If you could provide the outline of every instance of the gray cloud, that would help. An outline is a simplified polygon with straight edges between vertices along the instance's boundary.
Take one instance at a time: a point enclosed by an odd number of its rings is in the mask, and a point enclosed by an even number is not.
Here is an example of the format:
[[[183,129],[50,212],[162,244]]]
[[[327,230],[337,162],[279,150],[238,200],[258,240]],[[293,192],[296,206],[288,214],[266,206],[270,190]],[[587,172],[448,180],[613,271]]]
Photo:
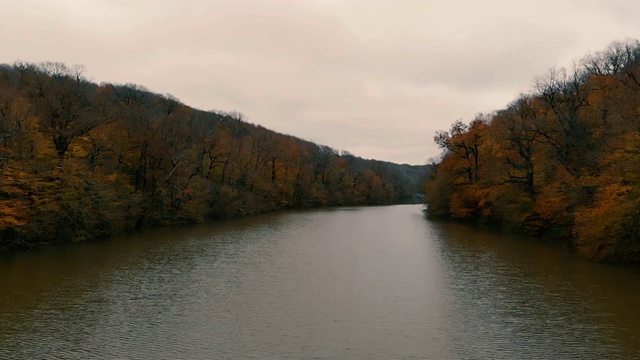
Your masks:
[[[87,65],[89,77],[97,81],[141,84],[157,92],[173,94],[187,104],[203,109],[236,110],[246,114],[250,122],[367,157],[399,162],[422,163],[440,152],[432,142],[433,133],[461,117],[468,121],[477,113],[500,109],[520,93],[528,91],[535,76],[556,65],[566,65],[590,51],[600,50],[612,41],[638,36],[640,25],[634,17],[640,8],[636,1],[541,1],[325,0],[183,0],[179,1],[69,0],[64,1],[30,0],[4,4],[0,36],[3,47],[0,62],[53,60]]]

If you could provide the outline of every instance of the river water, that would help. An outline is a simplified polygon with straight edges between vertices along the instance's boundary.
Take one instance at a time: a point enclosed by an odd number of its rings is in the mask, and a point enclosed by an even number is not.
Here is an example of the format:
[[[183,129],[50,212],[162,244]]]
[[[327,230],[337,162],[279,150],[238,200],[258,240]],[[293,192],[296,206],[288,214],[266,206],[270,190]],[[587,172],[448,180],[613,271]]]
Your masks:
[[[561,246],[466,226],[429,221],[423,218],[420,206],[349,208],[279,213],[191,227],[157,229],[98,243],[65,245],[0,256],[0,359],[233,359],[238,358],[311,359],[625,359],[640,358],[640,269],[632,267],[597,264],[580,259]]]

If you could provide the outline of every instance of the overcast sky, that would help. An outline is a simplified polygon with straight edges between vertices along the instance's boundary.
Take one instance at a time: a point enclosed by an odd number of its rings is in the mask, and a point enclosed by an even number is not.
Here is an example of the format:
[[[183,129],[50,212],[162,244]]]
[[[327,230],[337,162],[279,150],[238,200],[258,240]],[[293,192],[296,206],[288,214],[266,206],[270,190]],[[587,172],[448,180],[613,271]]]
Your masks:
[[[455,119],[472,120],[476,113],[501,109],[521,93],[529,91],[534,78],[554,66],[565,66],[591,52],[604,49],[612,41],[640,37],[640,1],[584,0],[486,1],[377,0],[0,0],[2,19],[0,23],[0,63],[54,61],[87,66],[87,77],[97,82],[136,83],[159,93],[170,93],[188,105],[205,110],[239,111],[246,115],[249,122],[369,158],[420,165],[440,153],[432,140],[435,130],[446,129]]]

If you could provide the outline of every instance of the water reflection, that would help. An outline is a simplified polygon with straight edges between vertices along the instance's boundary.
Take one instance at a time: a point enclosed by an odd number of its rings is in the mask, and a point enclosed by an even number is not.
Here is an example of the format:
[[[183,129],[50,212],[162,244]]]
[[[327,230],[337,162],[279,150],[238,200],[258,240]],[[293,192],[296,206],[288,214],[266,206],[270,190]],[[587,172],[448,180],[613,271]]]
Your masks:
[[[577,257],[564,247],[529,238],[496,234],[486,229],[476,229],[463,225],[432,222],[435,238],[440,244],[448,275],[447,288],[454,300],[457,328],[461,329],[458,350],[462,355],[470,355],[480,347],[492,347],[481,350],[492,357],[502,354],[511,354],[515,357],[548,358],[629,358],[629,355],[640,356],[640,340],[638,336],[640,329],[640,289],[628,285],[640,278],[640,272],[635,268],[596,264]]]

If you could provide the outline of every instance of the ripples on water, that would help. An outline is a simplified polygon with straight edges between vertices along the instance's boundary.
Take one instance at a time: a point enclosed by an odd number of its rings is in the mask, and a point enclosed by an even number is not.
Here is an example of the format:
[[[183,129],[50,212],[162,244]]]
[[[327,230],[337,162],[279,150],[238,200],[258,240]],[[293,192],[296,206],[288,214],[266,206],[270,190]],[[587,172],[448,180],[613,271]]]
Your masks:
[[[499,235],[465,226],[430,222],[422,218],[419,206],[358,208],[351,211],[329,210],[283,213],[178,229],[160,229],[100,243],[56,247],[0,257],[0,359],[192,359],[255,358],[378,359],[523,358],[638,358],[640,354],[640,297],[638,269],[589,263],[575,257],[564,249],[526,239]]]

